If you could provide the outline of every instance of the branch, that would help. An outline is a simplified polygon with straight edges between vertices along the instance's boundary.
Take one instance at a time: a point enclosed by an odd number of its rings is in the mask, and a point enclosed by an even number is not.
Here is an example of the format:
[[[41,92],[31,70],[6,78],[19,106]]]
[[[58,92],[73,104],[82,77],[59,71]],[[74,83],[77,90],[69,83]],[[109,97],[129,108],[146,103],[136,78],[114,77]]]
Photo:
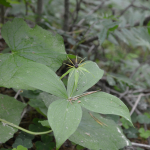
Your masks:
[[[129,105],[133,108],[133,106],[134,106],[128,98],[124,97],[124,98]],[[135,112],[139,115],[141,115],[142,114],[136,107]]]
[[[21,91],[21,88],[20,91],[19,89],[14,97],[16,100]]]
[[[0,5],[1,11],[1,23],[4,24],[4,6],[2,5]]]
[[[69,0],[65,0],[64,3],[64,23],[63,30],[66,31],[68,30],[69,22],[68,23],[69,17]]]
[[[133,4],[132,3],[132,7],[139,8],[145,10],[150,10],[150,8],[143,6],[137,6]]]
[[[132,6],[135,1],[136,0],[133,0],[130,5],[128,5],[125,9],[121,11],[120,16],[122,16],[131,6],[132,8]]]
[[[87,44],[96,40],[98,40],[98,36],[93,36],[95,37],[92,37],[83,42],[82,44]]]
[[[91,11],[86,15],[86,17],[89,16],[95,12],[103,6],[106,0],[103,0],[99,6],[97,6]],[[77,25],[81,25],[85,20],[85,18],[84,18],[80,20]]]
[[[132,144],[131,142],[132,146],[142,147],[149,148],[150,148],[150,145],[143,144],[137,143],[132,142]]]
[[[148,130],[147,125],[148,124],[144,123],[144,128],[146,132]],[[148,136],[147,141],[150,146],[150,137],[149,138]]]
[[[27,17],[28,14],[28,4],[27,0],[24,0],[25,4],[25,13]]]
[[[81,2],[84,0],[80,0],[78,3],[78,0],[76,0],[76,15],[74,19],[73,24],[77,21],[78,18],[78,14],[80,10],[80,8]]]
[[[132,115],[138,104],[141,99],[142,95],[143,96],[145,95],[141,94],[138,96],[138,98],[135,103],[130,113],[130,115]]]
[[[109,90],[110,92],[115,94],[119,96],[120,96],[125,93],[119,93],[119,92],[105,86],[105,89]],[[128,98],[124,95],[123,97],[132,108],[134,107],[134,106]],[[135,109],[134,109],[138,115],[142,114],[135,106]],[[99,86],[99,83],[98,84]]]
[[[38,0],[37,3],[37,17],[36,21],[38,24],[41,20],[41,16],[43,11],[43,0]]]

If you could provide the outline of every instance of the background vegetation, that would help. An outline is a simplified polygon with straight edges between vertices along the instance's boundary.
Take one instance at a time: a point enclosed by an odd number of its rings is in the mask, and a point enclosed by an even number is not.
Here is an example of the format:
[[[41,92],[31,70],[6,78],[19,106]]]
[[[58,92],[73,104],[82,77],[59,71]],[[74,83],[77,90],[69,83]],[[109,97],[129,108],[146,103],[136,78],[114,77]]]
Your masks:
[[[100,68],[105,71],[103,78],[94,86],[90,89],[93,90],[100,89],[105,92],[110,93],[118,97],[128,106],[135,128],[131,127],[130,126],[127,121],[117,116],[107,115],[107,117],[111,117],[118,124],[122,127],[124,133],[132,143],[132,146],[123,149],[133,149],[135,150],[150,149],[150,93],[150,12],[150,0],[90,0],[6,0],[0,0],[1,7],[1,22],[0,26],[2,27],[4,23],[17,17],[22,18],[27,22],[30,27],[34,27],[37,24],[48,31],[50,30],[55,31],[63,37],[65,45],[66,51],[69,54],[77,55],[83,58],[86,57],[86,60],[91,60],[96,62]],[[34,130],[45,130],[40,125],[37,118],[44,119],[37,111],[40,105],[30,99],[38,96],[39,92],[26,91],[21,94],[14,89],[9,89],[2,87],[0,89],[0,93],[11,96],[15,96],[17,92],[18,101],[19,100],[29,104],[25,112],[22,117],[21,126],[25,128],[30,128]],[[31,147],[31,139],[34,146],[30,149],[40,149],[39,147],[43,144],[48,145],[47,139],[51,140],[52,142],[51,146],[54,147],[54,140],[52,136],[48,137],[41,136],[31,137],[33,136],[27,138],[29,139],[28,145],[23,145],[29,148]],[[16,133],[12,139],[5,143],[1,144],[1,148],[10,148],[16,144],[21,139],[23,140],[23,133]],[[0,34],[0,53],[9,53],[10,50]],[[71,143],[68,139],[60,149],[69,149],[71,148],[82,149],[84,148]],[[60,76],[67,71],[67,67],[64,65],[56,72]],[[63,82],[66,84],[67,80],[63,78]]]

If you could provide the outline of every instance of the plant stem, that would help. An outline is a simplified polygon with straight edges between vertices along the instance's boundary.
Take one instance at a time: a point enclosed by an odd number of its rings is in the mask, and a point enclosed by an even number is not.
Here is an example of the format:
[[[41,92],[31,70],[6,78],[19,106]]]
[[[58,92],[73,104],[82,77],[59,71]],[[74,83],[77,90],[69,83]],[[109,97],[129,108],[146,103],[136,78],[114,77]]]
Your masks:
[[[65,7],[64,12],[64,22],[63,29],[64,31],[68,31],[69,19],[69,0],[64,0],[64,9]]]
[[[41,22],[41,18],[43,11],[43,2],[45,1],[41,0],[38,0],[37,3],[37,15],[36,22],[39,24]]]
[[[18,126],[3,119],[0,119],[0,120],[4,125],[5,126],[7,124],[11,126],[21,130],[25,132],[30,134],[35,135],[47,134],[53,131],[51,130],[43,132],[34,132],[30,131]]]

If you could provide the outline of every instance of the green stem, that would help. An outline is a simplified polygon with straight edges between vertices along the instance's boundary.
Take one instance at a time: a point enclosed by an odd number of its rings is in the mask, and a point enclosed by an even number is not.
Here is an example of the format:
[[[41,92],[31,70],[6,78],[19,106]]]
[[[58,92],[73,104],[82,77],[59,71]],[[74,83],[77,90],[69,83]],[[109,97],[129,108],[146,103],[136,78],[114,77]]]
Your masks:
[[[34,132],[30,131],[18,126],[3,119],[0,119],[0,120],[4,125],[7,124],[11,126],[21,130],[27,133],[34,135],[38,135],[47,134],[53,131],[51,130],[43,132]]]

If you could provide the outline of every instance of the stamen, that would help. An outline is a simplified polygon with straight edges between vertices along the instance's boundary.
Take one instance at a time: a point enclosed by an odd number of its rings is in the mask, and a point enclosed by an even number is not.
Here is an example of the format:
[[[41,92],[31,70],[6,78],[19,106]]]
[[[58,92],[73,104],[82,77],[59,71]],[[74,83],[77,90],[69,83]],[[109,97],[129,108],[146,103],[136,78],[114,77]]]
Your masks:
[[[85,63],[79,66],[80,67],[81,67],[87,63]]]
[[[82,62],[86,57],[80,61],[79,64],[82,63]]]
[[[68,64],[64,63],[66,65],[67,65],[72,68],[73,67],[75,67]]]
[[[68,56],[67,56],[70,61],[73,65],[74,66],[73,62],[72,62]]]
[[[76,65],[77,63],[77,54],[76,56]]]

